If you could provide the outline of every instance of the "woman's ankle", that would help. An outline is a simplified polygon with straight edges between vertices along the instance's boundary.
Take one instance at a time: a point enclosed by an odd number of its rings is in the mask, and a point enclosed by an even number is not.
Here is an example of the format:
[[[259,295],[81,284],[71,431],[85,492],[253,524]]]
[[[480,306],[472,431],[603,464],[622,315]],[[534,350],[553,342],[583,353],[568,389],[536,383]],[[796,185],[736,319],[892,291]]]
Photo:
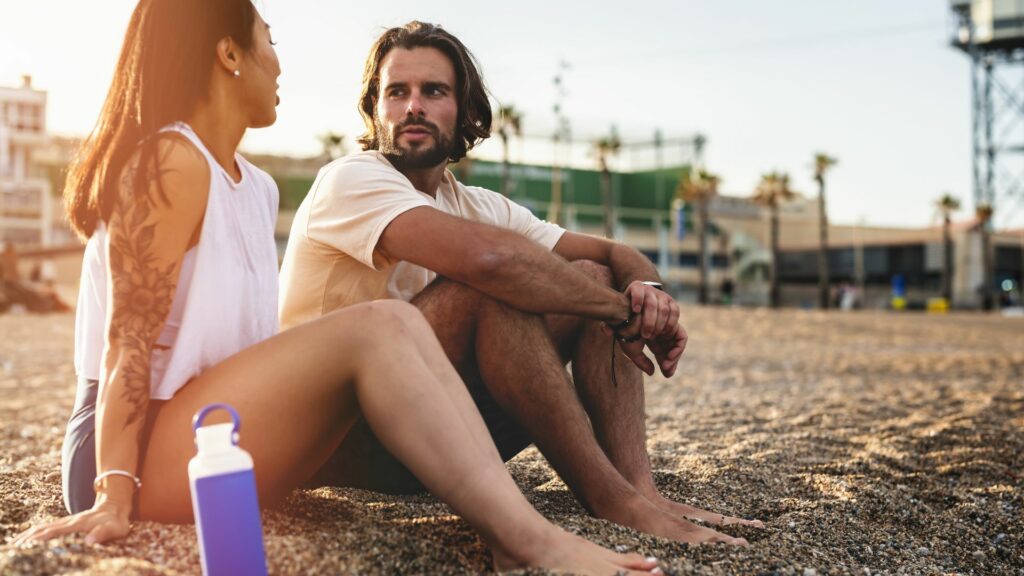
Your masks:
[[[518,568],[544,566],[550,555],[560,541],[572,537],[567,532],[543,520],[543,526],[532,527],[524,530],[522,526],[515,526],[509,522],[506,527],[490,544],[496,565],[503,570]]]

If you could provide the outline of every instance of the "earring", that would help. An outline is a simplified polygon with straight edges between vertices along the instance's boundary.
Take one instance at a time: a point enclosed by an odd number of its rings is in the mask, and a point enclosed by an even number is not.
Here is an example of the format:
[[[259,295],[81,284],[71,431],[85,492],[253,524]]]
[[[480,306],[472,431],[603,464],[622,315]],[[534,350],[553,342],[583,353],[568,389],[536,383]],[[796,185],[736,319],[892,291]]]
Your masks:
[[[235,78],[239,78],[240,76],[240,70],[236,69],[233,71],[233,75]]]

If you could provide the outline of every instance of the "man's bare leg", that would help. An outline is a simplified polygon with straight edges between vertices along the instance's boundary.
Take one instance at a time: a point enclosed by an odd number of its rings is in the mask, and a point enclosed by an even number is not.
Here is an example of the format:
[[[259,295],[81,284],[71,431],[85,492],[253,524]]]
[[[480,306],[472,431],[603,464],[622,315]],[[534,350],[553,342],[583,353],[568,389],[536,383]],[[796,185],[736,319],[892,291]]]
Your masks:
[[[646,446],[645,411],[643,373],[621,353],[615,363],[615,381],[612,378],[611,344],[609,336],[602,332],[599,322],[571,317],[555,316],[548,318],[548,325],[564,357],[572,360],[573,379],[580,397],[592,424],[597,440],[618,472],[645,497],[659,507],[674,514],[716,525],[739,524],[764,528],[763,522],[732,517],[672,501],[661,495],[654,482]],[[607,285],[612,285],[611,275],[607,268],[591,262],[581,261],[573,264],[590,276]]]
[[[688,543],[717,542],[746,544],[745,540],[731,537],[691,523],[677,515],[664,511],[641,494],[616,469],[596,440],[588,418],[549,335],[543,317],[514,310],[466,286],[451,281],[441,280],[431,285],[413,300],[430,322],[447,354],[466,381],[481,377],[495,400],[524,427],[558,473],[592,515],[649,533]]]

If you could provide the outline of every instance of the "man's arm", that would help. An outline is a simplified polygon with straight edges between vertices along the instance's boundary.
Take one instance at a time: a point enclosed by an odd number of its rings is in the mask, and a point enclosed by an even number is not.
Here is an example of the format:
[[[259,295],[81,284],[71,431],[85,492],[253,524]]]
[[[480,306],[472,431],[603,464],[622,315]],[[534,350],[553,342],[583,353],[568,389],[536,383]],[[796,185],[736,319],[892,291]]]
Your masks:
[[[623,291],[634,281],[651,281],[660,282],[660,277],[655,267],[648,258],[636,250],[620,243],[597,237],[570,232],[565,232],[552,251],[569,261],[587,259],[604,265],[609,268],[619,289]]]
[[[404,260],[432,270],[440,275],[468,285],[496,299],[522,310],[541,314],[556,313],[577,315],[619,324],[629,317],[631,303],[625,295],[601,285],[568,264],[562,257],[547,250],[535,242],[513,231],[456,217],[429,207],[421,207],[406,211],[390,222],[377,243],[377,250],[390,260]]]
[[[570,232],[566,232],[554,247],[554,252],[571,261],[585,259],[607,266],[611,272],[617,286],[630,297],[634,312],[642,311],[641,324],[641,334],[646,339],[650,339],[671,329],[679,321],[678,308],[673,299],[664,292],[652,286],[641,284],[646,281],[660,282],[660,277],[656,269],[649,259],[638,251],[620,243],[601,238]]]
[[[667,293],[652,286],[644,285],[644,281],[660,282],[660,277],[655,267],[648,258],[635,249],[617,242],[592,236],[566,232],[554,247],[554,252],[570,261],[586,259],[605,265],[610,269],[616,284],[630,299],[633,312],[639,314],[640,333],[655,356],[664,375],[671,377],[685,348],[687,337],[686,331],[679,323],[680,314],[678,305]],[[653,370],[640,361],[637,365],[650,374]],[[637,361],[636,355],[626,350],[629,355]]]

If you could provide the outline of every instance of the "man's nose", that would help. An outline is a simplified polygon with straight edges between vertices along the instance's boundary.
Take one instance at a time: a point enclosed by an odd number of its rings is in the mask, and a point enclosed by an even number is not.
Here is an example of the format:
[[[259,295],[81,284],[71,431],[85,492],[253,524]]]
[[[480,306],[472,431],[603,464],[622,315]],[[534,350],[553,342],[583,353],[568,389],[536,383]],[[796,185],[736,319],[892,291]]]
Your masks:
[[[417,93],[410,95],[407,107],[406,115],[413,116],[423,116],[425,113],[420,95]]]

